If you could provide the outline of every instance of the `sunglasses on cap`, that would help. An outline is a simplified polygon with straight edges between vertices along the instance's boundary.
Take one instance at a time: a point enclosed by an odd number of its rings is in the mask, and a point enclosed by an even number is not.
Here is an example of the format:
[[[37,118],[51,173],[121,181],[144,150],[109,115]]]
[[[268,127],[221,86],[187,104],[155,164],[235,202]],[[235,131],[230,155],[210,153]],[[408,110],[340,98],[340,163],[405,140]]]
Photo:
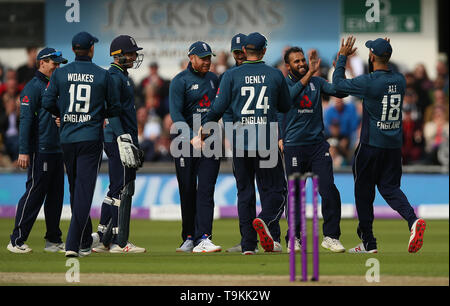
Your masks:
[[[62,52],[60,51],[57,51],[47,54],[41,56],[40,59],[55,57],[59,57],[62,56]]]

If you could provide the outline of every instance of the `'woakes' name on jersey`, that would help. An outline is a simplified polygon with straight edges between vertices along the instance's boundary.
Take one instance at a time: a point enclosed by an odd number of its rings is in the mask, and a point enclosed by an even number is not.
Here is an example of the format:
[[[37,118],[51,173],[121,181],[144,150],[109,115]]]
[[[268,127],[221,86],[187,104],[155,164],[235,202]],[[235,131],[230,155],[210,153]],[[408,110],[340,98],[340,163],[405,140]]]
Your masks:
[[[103,123],[105,117],[115,117],[120,115],[121,108],[117,89],[114,88],[110,74],[104,69],[91,62],[90,58],[86,57],[77,57],[75,61],[55,70],[51,78],[43,99],[43,107],[61,118],[60,138],[62,143],[72,143],[84,141],[88,141],[103,140]]]
[[[402,74],[383,70],[377,70],[369,74],[362,75],[353,79],[345,79],[345,66],[347,58],[340,54],[333,76],[333,83],[336,89],[346,93],[363,99],[363,111],[360,141],[362,143],[381,148],[401,148],[402,144],[402,111],[403,99],[406,87],[406,80]]]

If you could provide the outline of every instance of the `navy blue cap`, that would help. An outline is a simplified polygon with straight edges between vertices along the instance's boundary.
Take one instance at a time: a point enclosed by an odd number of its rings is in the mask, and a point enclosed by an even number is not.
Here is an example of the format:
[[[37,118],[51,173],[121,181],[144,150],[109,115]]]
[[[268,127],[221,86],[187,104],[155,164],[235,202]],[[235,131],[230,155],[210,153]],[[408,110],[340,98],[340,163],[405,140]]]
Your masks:
[[[73,37],[72,41],[72,45],[73,49],[88,49],[95,43],[99,41],[98,39],[87,32],[80,32]]]
[[[255,32],[250,34],[249,34],[246,39],[245,46],[246,49],[259,50],[261,50],[267,47],[267,39],[261,34],[257,32]]]
[[[242,48],[245,44],[247,36],[245,34],[239,33],[240,34],[236,34],[232,39],[231,44],[231,52],[238,50],[242,51]]]
[[[375,40],[370,40],[365,43],[365,46],[371,50],[373,54],[377,55],[378,56],[382,56],[387,53],[388,55],[392,54],[392,48],[389,42],[383,38],[379,38]]]
[[[56,63],[61,64],[65,64],[69,61],[68,60],[62,57],[62,53],[61,51],[57,51],[53,48],[46,47],[39,52],[36,59],[39,61],[40,60],[46,59],[50,59]]]
[[[188,57],[190,55],[196,55],[201,58],[210,55],[215,56],[215,55],[212,51],[210,46],[206,43],[202,41],[198,41],[194,43],[189,47]]]
[[[111,42],[110,49],[110,55],[113,56],[117,54],[129,53],[138,51],[143,49],[140,47],[138,47],[134,38],[128,35],[121,35],[117,37]]]

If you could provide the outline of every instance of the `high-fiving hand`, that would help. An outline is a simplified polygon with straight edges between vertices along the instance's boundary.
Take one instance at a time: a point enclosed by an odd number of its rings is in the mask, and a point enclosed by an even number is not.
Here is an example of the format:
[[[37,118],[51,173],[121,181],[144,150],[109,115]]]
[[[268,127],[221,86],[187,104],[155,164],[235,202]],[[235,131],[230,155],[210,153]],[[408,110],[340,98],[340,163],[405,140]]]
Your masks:
[[[339,55],[343,55],[348,57],[348,56],[352,55],[356,52],[357,48],[353,48],[356,38],[352,36],[349,36],[345,42],[344,44],[344,37],[341,42],[341,46],[339,51]]]

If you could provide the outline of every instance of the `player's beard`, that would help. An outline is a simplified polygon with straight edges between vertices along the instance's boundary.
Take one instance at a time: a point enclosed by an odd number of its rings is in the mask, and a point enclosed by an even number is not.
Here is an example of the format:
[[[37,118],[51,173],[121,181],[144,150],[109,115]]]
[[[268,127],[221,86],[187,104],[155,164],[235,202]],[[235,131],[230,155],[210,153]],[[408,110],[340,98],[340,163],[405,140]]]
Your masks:
[[[299,79],[303,78],[307,73],[309,71],[309,67],[307,64],[305,68],[305,72],[303,74],[298,71],[295,69],[291,69],[292,73],[293,71],[294,76],[298,78]]]
[[[372,63],[371,59],[369,55],[368,64],[368,69],[369,73],[372,73],[373,71],[373,61]]]

